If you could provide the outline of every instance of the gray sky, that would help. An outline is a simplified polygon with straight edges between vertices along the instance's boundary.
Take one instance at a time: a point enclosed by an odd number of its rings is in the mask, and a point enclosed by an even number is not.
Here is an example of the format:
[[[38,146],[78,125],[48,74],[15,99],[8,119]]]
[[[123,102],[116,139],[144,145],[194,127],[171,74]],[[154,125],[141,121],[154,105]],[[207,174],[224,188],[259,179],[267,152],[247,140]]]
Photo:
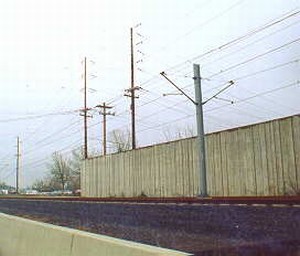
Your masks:
[[[16,137],[20,136],[22,143],[23,184],[28,185],[45,174],[45,164],[55,150],[67,155],[74,149],[82,146],[83,121],[77,110],[83,107],[83,69],[82,60],[86,56],[88,60],[88,106],[92,107],[104,101],[112,104],[117,116],[108,118],[108,132],[116,129],[127,130],[130,126],[129,99],[123,96],[124,90],[130,86],[130,47],[129,28],[134,27],[136,71],[136,85],[141,86],[137,103],[137,138],[139,147],[161,142],[174,137],[177,131],[195,126],[194,106],[181,95],[164,97],[162,93],[176,93],[175,89],[158,74],[164,70],[171,79],[193,97],[192,63],[200,63],[204,100],[212,96],[233,80],[234,85],[204,106],[206,133],[300,113],[299,103],[300,89],[299,80],[300,26],[299,1],[293,0],[146,0],[125,1],[73,0],[12,0],[0,2],[0,82],[1,90],[0,125],[1,137],[0,160],[0,180],[14,185]],[[89,151],[101,153],[101,117],[95,112],[89,123]]]

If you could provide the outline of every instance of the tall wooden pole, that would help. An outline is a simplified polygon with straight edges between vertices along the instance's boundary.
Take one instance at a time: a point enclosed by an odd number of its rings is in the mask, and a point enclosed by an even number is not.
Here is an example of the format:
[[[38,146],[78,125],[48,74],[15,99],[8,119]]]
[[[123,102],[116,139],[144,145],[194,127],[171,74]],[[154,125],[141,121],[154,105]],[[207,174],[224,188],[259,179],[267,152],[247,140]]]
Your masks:
[[[135,92],[134,69],[134,56],[133,33],[133,28],[130,28],[131,47],[131,91],[131,116],[132,121],[131,125],[132,131],[132,149],[135,149],[136,147],[136,140],[135,121]]]
[[[106,105],[107,104],[103,103],[103,155],[106,155],[106,147],[107,149],[106,142],[106,114],[107,116],[106,111]]]
[[[84,59],[84,158],[87,159],[88,157],[88,150],[87,133],[87,71],[86,60],[86,56]]]
[[[103,101],[102,105],[97,105],[96,107],[101,109],[103,110],[98,113],[103,116],[103,133],[102,131],[103,137],[103,155],[106,155],[107,149],[106,129],[106,116],[109,115],[114,115],[114,113],[108,112],[105,110],[113,108],[111,107],[113,106],[109,106],[104,102]]]

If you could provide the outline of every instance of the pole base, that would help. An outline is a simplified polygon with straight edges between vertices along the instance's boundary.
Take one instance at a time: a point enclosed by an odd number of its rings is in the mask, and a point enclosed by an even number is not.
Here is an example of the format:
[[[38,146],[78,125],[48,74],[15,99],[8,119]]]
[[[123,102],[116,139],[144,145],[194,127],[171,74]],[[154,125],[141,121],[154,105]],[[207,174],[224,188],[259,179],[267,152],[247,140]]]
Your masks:
[[[207,198],[210,196],[206,193],[202,193],[197,196],[199,198]]]

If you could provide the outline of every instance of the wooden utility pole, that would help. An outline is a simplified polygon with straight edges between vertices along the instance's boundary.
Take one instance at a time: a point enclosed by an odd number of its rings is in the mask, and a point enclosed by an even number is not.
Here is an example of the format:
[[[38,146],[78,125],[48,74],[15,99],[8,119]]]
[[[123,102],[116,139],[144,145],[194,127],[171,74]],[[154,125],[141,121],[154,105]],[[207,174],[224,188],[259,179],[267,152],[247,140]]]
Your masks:
[[[141,88],[137,86],[135,86],[134,67],[134,51],[133,32],[133,28],[130,28],[130,34],[131,54],[131,86],[130,88],[125,90],[126,94],[124,96],[130,97],[131,99],[131,108],[130,106],[131,112],[131,129],[132,145],[132,149],[135,149],[136,147],[136,138],[135,119],[135,115],[136,111],[135,106],[135,99],[139,97],[135,96],[135,90],[137,90]]]
[[[84,158],[87,159],[88,157],[88,150],[87,133],[87,71],[86,60],[86,56],[84,59],[84,111],[83,109],[84,115],[83,113],[84,117]]]
[[[132,123],[132,149],[135,149],[136,147],[136,139],[135,122],[135,97],[134,82],[135,84],[134,77],[134,58],[133,33],[133,28],[130,28],[131,47],[131,105]]]
[[[16,161],[16,193],[19,194],[20,177],[20,159],[21,155],[20,140],[19,135],[17,138],[17,151],[16,158],[17,156]]]
[[[114,107],[106,105],[105,101],[102,105],[97,105],[96,107],[101,109],[103,110],[98,113],[103,116],[103,133],[102,131],[103,135],[103,155],[106,155],[107,144],[106,143],[106,116],[109,115],[115,115],[115,113],[108,112],[105,110],[110,109]]]

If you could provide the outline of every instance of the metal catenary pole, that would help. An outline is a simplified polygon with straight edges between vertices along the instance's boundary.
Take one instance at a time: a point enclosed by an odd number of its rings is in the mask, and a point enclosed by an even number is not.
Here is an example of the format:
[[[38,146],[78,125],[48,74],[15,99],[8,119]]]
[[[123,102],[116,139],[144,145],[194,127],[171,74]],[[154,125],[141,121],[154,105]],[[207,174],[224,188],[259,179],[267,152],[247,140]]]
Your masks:
[[[200,192],[199,196],[204,197],[208,196],[207,190],[206,165],[206,160],[205,139],[204,129],[203,114],[203,109],[201,84],[200,67],[198,64],[194,64],[193,67],[194,75],[193,79],[194,79],[195,90],[196,104],[196,110],[197,132],[197,145],[199,149],[199,153],[200,183]]]
[[[194,78],[195,92],[195,100],[193,99],[187,94],[171,80],[167,76],[165,72],[159,73],[169,82],[183,95],[191,101],[196,107],[196,111],[197,133],[197,146],[199,150],[199,172],[200,176],[199,191],[199,196],[204,197],[208,196],[207,190],[206,167],[206,163],[205,140],[204,130],[203,117],[203,105],[208,101],[204,102],[202,101],[201,80],[200,71],[200,67],[198,64],[194,64],[193,67],[194,71],[194,75],[193,80]]]

